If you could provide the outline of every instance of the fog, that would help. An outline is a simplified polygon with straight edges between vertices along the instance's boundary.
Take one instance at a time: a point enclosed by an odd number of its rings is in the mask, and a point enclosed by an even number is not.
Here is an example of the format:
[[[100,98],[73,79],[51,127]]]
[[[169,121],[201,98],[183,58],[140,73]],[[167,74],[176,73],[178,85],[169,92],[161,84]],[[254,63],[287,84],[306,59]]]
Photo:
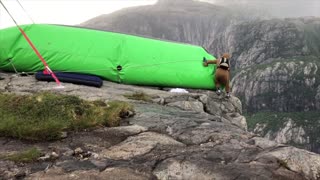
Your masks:
[[[69,25],[73,25],[78,24],[97,16],[114,12],[123,8],[146,5],[155,4],[157,0],[89,0],[26,0],[22,0],[18,1],[14,0],[2,0],[2,1],[10,12],[14,17],[19,24],[27,24],[32,23],[31,18],[36,23],[62,24]],[[0,29],[15,25],[7,13],[0,4]],[[20,1],[26,11],[26,13],[19,5]]]
[[[251,10],[261,12],[259,13],[264,14],[273,17],[294,17],[311,16],[315,16],[320,17],[320,0],[198,0],[213,3],[219,5],[224,5],[232,8],[233,7],[239,7],[239,6],[243,7],[247,10]]]

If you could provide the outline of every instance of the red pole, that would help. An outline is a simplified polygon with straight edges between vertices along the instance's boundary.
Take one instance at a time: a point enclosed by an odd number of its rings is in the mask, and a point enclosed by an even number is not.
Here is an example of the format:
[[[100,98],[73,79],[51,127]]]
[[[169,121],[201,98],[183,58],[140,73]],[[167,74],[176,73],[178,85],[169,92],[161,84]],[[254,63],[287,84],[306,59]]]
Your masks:
[[[19,30],[27,41],[28,43],[34,51],[41,61],[45,67],[45,69],[53,78],[59,87],[61,85],[60,81],[58,79],[51,69],[49,67],[47,63],[41,55],[40,53],[34,45],[30,39],[20,26],[18,24],[8,10],[2,2],[1,0],[0,1],[0,2],[11,18],[14,22],[18,28]]]
[[[52,77],[53,77],[59,87],[61,84],[60,82],[53,72],[49,67],[47,63],[36,48],[27,35],[19,25],[18,27],[19,29],[22,34],[32,48],[41,61],[45,67],[45,68]]]

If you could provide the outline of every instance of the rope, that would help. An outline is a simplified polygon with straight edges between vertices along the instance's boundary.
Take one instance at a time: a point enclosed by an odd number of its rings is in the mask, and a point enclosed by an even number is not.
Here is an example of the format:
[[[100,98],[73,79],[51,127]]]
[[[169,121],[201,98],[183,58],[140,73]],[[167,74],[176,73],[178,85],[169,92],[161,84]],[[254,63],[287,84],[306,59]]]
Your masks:
[[[106,68],[108,69],[103,69],[91,70],[93,69],[89,70],[75,70],[71,71],[67,70],[60,70],[55,72],[61,72],[76,73],[80,73],[86,71],[84,72],[88,72],[92,71],[90,72],[102,71],[106,71],[110,69],[114,69],[112,68]],[[39,71],[26,71],[28,72],[24,72],[22,73],[34,74],[38,72]]]
[[[147,67],[160,65],[169,64],[177,63],[181,62],[185,62],[196,61],[194,60],[181,60],[177,61],[166,62],[160,63],[150,64],[142,65],[132,66],[128,66],[127,69],[130,68],[142,68]]]
[[[26,10],[22,5],[19,0],[16,0],[25,13],[32,22],[34,24],[35,24],[33,20]]]
[[[14,65],[11,58],[9,60],[11,65],[12,65],[13,68],[16,74],[19,74]]]
[[[138,69],[143,68],[155,66],[168,64],[172,64],[182,62],[187,62],[196,61],[194,60],[181,60],[177,61],[166,62],[160,63],[150,64],[131,66],[127,66],[127,67],[122,69],[122,70],[125,69],[127,70],[128,69],[134,68]],[[117,69],[117,67],[107,67],[109,68],[95,69],[80,69],[69,71],[71,70],[60,70],[57,72],[71,72],[69,73],[76,72],[74,73],[78,72],[80,73],[81,72],[89,72],[106,71],[112,69]],[[28,73],[35,73],[38,71],[28,71]]]
[[[2,0],[0,0],[1,5],[2,5],[11,18],[15,24],[17,27],[18,25],[17,23],[9,11],[3,3]]]

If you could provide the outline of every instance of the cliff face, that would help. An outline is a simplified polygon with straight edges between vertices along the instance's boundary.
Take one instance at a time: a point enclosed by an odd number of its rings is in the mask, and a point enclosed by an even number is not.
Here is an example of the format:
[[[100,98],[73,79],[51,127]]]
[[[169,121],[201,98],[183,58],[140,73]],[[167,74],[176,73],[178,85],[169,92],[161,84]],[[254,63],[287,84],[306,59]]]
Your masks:
[[[319,70],[320,66],[320,59],[309,56],[309,57],[286,59],[274,59],[272,63],[257,65],[240,70],[234,77],[232,81],[233,87],[233,92],[239,96],[249,112],[255,112],[263,110],[268,110],[284,112],[303,111],[312,111],[319,110],[319,102],[320,74]]]
[[[167,1],[163,0],[153,6],[131,8],[108,15],[104,15],[85,22],[81,26],[127,33],[189,43],[203,46],[211,53],[216,56],[228,51],[232,56],[231,62],[232,68],[232,93],[241,99],[244,111],[248,113],[256,113],[261,111],[282,112],[316,112],[320,110],[320,18],[310,17],[279,19],[263,19],[259,16],[253,15],[247,12],[243,13],[235,8],[231,9],[227,7],[213,5],[208,3],[192,1]],[[313,150],[320,146],[319,141],[315,140]],[[309,131],[307,123],[300,126]],[[285,127],[285,123],[278,126]],[[313,121],[320,122],[319,118]],[[274,138],[277,136],[269,136]]]
[[[222,52],[232,52],[233,60],[233,65],[238,69],[252,66],[258,64],[266,64],[275,60],[275,58],[281,58],[286,59],[297,56],[311,56],[309,55],[319,56],[320,50],[320,42],[319,44],[320,36],[320,19],[298,18],[300,19],[283,19],[261,20],[246,22],[233,26],[229,26],[227,30],[216,37],[209,48],[213,52],[221,53]]]

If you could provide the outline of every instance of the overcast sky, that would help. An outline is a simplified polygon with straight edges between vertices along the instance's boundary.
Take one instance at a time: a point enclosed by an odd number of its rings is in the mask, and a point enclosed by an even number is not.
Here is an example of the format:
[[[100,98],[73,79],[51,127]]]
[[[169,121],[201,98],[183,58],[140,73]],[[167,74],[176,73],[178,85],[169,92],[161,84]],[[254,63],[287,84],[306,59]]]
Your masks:
[[[75,25],[102,14],[106,14],[128,7],[155,4],[157,0],[19,0],[35,23],[43,23],[56,24]],[[220,5],[224,4],[232,7],[235,5],[243,5],[247,7],[255,7],[261,9],[261,11],[267,11],[272,15],[278,17],[289,17],[312,16],[316,16],[320,17],[320,0],[198,0],[201,1],[209,1]],[[32,22],[26,13],[24,13],[17,0],[2,0],[19,24],[23,24],[32,23]],[[5,27],[14,26],[14,24],[3,8],[0,5],[0,29]]]
[[[320,0],[199,0],[202,1],[211,2],[216,4],[223,5],[227,5],[232,8],[235,5],[241,5],[246,7],[258,9],[259,11],[268,12],[271,16],[278,17],[292,17],[311,16],[315,16],[320,17]]]
[[[41,23],[58,24],[73,25],[78,24],[85,21],[102,14],[107,14],[126,7],[135,6],[147,5],[156,3],[156,0],[19,0],[20,4],[21,3],[35,23]],[[16,0],[2,0],[19,24],[27,24],[32,22],[28,17],[19,4]],[[1,5],[0,6],[0,28],[6,28],[4,27],[14,26],[14,24]]]

